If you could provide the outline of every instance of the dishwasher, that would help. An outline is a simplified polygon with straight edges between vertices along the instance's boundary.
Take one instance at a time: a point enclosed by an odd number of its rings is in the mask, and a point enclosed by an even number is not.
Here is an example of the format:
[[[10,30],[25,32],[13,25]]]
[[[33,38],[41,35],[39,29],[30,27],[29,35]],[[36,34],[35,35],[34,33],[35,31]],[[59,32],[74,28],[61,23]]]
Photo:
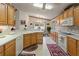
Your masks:
[[[22,35],[16,38],[16,56],[18,56],[21,52],[23,49],[23,35]]]

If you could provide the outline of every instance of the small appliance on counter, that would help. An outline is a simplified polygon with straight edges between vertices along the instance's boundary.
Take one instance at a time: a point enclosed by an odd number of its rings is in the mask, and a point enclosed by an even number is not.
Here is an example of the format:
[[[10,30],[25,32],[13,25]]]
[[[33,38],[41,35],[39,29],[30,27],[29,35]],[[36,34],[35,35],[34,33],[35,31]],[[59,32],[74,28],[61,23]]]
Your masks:
[[[71,17],[64,19],[64,20],[61,25],[62,26],[73,26],[74,24],[74,18],[72,17]]]

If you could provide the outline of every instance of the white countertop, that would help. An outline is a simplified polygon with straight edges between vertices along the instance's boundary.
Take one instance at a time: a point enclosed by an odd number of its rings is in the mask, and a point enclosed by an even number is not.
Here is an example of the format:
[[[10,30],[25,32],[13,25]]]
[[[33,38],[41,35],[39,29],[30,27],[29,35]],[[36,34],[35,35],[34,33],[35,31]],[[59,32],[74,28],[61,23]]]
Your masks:
[[[79,34],[74,33],[70,33],[74,35],[69,35],[61,33],[59,33],[60,34],[58,35],[69,36],[77,40],[79,40]]]
[[[42,31],[37,31],[39,30],[35,31],[30,31],[22,30],[20,31],[18,30],[13,33],[15,34],[7,34],[9,35],[5,34],[7,35],[3,34],[6,36],[4,38],[0,38],[0,46],[1,46],[11,41],[12,40],[13,40],[19,36],[25,34],[38,32],[44,32]]]
[[[76,35],[77,34],[72,35],[67,35],[77,40],[79,40],[79,34]]]

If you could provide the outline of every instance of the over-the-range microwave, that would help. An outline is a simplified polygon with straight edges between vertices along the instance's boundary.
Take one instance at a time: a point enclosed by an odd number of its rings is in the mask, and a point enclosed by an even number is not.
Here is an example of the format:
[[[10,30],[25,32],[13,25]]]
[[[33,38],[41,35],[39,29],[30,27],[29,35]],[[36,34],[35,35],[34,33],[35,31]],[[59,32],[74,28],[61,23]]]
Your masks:
[[[61,22],[61,26],[73,26],[74,24],[74,18],[73,17],[69,17],[69,18],[64,19],[62,23]]]

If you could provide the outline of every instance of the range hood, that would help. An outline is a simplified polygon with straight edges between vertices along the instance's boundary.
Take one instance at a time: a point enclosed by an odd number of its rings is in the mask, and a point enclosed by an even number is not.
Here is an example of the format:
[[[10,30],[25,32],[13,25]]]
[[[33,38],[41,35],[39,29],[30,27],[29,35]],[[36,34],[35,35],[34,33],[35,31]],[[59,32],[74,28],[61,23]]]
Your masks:
[[[73,26],[74,24],[74,18],[72,17],[71,17],[64,19],[64,20],[61,25],[62,26]]]

